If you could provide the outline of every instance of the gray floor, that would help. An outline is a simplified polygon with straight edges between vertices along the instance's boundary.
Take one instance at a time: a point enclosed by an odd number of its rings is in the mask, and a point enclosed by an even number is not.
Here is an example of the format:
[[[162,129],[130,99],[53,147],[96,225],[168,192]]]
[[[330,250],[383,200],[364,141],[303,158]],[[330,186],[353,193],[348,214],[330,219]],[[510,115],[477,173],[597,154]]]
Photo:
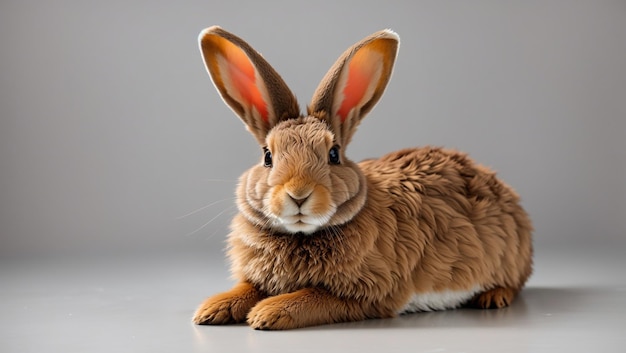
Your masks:
[[[85,257],[69,256],[63,257],[2,260],[0,270],[0,352],[206,352],[291,352],[300,351],[349,352],[544,352],[548,351],[601,352],[623,352],[626,345],[626,262],[620,249],[604,249],[569,251],[538,251],[534,276],[517,302],[511,308],[490,311],[464,310],[407,315],[400,318],[324,326],[285,332],[258,332],[244,325],[224,327],[195,326],[190,323],[191,312],[204,296],[225,289],[230,285],[223,259],[219,253],[209,255],[190,250],[174,255],[169,252]]]

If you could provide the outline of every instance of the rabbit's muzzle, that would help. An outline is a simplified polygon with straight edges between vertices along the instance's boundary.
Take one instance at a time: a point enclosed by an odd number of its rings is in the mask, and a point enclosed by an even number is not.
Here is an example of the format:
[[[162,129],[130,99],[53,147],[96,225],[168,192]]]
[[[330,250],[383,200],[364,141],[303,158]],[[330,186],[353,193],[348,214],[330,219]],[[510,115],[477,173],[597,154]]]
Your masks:
[[[293,178],[286,183],[281,185],[275,186],[270,194],[268,208],[272,217],[278,225],[288,232],[293,233],[303,233],[308,234],[313,232],[326,225],[335,212],[336,207],[331,197],[330,191],[324,186],[302,178]]]

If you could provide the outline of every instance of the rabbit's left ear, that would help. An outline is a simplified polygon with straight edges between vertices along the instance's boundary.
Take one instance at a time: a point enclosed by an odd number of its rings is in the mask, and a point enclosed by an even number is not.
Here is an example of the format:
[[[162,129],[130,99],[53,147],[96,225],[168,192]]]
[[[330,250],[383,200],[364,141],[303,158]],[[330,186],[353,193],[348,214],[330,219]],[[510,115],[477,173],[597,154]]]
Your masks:
[[[394,32],[388,29],[374,33],[355,44],[343,53],[327,73],[314,93],[308,112],[311,115],[322,112],[330,118],[332,126],[344,145],[348,143],[361,120],[375,105],[382,95],[391,76],[399,45],[399,36]]]

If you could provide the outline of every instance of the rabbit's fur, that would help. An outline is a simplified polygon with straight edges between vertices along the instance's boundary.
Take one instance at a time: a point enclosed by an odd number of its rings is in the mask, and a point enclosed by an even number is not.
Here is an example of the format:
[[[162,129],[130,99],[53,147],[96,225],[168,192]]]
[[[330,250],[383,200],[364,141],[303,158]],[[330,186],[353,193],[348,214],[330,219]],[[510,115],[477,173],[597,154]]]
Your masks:
[[[238,214],[233,220],[228,242],[233,275],[238,282],[231,290],[206,299],[197,310],[193,320],[196,324],[226,324],[246,321],[255,329],[285,329],[370,318],[392,317],[400,313],[454,308],[464,305],[482,308],[499,308],[509,305],[531,274],[532,258],[531,222],[519,203],[518,195],[486,168],[476,164],[461,152],[429,147],[403,150],[356,164],[345,157],[345,148],[361,120],[382,95],[391,74],[399,42],[398,35],[388,30],[377,32],[349,48],[329,71],[314,95],[306,116],[301,116],[294,97],[280,77],[262,57],[241,39],[216,26],[201,32],[200,45],[210,76],[225,101],[244,122],[263,148],[263,160],[242,175],[237,191]]]

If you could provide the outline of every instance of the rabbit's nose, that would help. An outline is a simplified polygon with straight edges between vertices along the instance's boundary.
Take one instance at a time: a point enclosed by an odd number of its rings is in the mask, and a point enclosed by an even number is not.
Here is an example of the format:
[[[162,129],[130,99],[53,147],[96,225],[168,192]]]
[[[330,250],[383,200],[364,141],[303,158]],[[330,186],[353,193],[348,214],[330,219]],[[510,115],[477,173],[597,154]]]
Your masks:
[[[313,190],[297,193],[287,189],[287,193],[291,200],[299,207],[301,207],[303,203],[304,204],[311,194]]]
[[[293,198],[290,194],[290,197],[298,207],[301,207],[304,202],[308,199],[308,197],[300,199],[297,199]]]

